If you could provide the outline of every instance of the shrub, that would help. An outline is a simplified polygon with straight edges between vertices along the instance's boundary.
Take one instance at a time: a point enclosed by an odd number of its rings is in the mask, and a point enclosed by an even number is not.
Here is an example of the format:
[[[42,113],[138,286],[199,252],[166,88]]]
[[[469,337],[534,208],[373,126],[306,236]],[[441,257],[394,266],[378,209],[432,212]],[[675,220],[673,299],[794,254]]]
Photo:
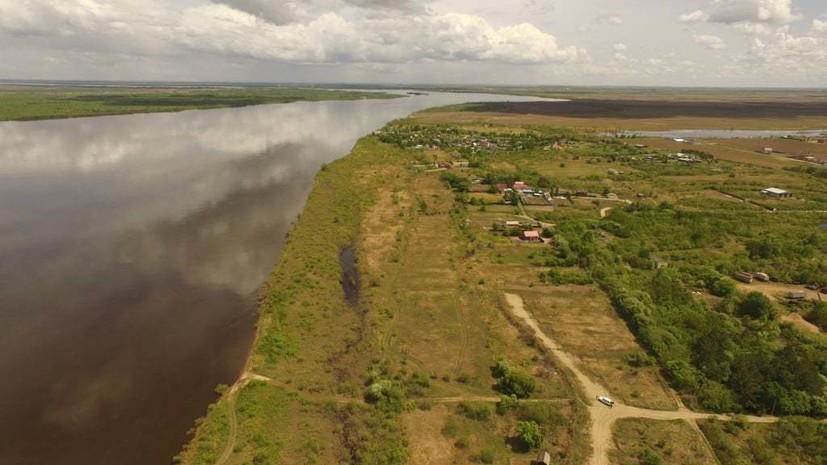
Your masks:
[[[484,421],[489,420],[494,410],[492,405],[480,402],[466,402],[468,401],[459,403],[458,409],[461,414],[470,419],[478,421]]]
[[[543,442],[543,435],[540,427],[535,421],[522,421],[517,423],[517,431],[519,439],[529,448],[534,449],[541,447]]]

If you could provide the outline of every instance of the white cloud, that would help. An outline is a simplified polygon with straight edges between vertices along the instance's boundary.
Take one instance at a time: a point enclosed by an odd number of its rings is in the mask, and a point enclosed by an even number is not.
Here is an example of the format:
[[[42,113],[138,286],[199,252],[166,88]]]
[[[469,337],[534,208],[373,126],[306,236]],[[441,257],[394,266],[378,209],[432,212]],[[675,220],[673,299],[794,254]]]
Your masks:
[[[58,0],[48,3],[27,0],[22,9],[14,0],[0,0],[0,32],[20,36],[72,36],[77,42],[64,42],[62,48],[81,47],[88,51],[105,50],[107,46],[116,43],[134,52],[137,44],[155,44],[154,49],[165,49],[165,53],[183,54],[190,50],[230,57],[296,63],[404,63],[427,60],[446,61],[496,61],[508,63],[535,64],[572,61],[584,56],[582,48],[559,46],[555,37],[527,23],[495,27],[479,16],[460,14],[353,14],[316,10],[324,0],[302,4],[274,3],[257,0],[233,0],[238,8],[222,3],[204,4],[178,11],[157,7],[164,13],[165,21],[142,17],[139,11],[120,7],[136,0],[126,0],[118,6],[98,0]],[[406,0],[347,0],[348,8],[379,10],[387,8],[415,8],[414,2]]]
[[[622,25],[624,22],[621,16],[614,14],[603,14],[594,19],[594,23],[600,25]]]
[[[614,43],[613,49],[617,52],[622,52],[627,50],[627,46],[625,44],[621,43],[616,43],[615,45]]]
[[[812,23],[811,29],[811,33],[816,34],[827,34],[827,19],[822,20],[820,19],[814,19]]]
[[[696,11],[686,14],[681,15],[679,18],[680,21],[686,23],[691,23],[704,22],[709,19],[709,15],[701,10],[696,10]]]
[[[792,0],[711,0],[711,9],[709,13],[699,10],[679,16],[682,22],[708,22],[730,24],[745,22],[780,25],[789,24],[804,17],[792,9]]]
[[[707,48],[714,50],[721,50],[726,48],[726,43],[719,37],[711,35],[695,35],[693,38],[694,42]]]

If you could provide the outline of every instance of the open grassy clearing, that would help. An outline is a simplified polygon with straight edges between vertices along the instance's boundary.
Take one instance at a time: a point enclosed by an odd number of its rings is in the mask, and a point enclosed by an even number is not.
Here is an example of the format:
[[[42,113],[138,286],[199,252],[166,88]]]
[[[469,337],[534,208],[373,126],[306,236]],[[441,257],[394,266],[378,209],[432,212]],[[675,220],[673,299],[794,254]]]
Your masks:
[[[396,98],[389,94],[378,93],[289,88],[227,88],[223,87],[189,88],[105,87],[54,87],[32,86],[0,86],[0,121],[50,119],[155,112],[172,112],[193,109],[221,108],[301,101],[340,100],[353,100],[367,98]]]
[[[712,453],[705,445],[698,432],[685,421],[656,421],[640,419],[624,419],[617,422],[614,427],[614,440],[616,448],[609,454],[613,465],[637,465],[643,463],[662,463],[688,465],[706,465],[716,463]]]
[[[618,399],[629,405],[661,410],[677,410],[676,400],[661,377],[655,364],[641,349],[624,323],[615,313],[607,297],[598,289],[592,286],[565,285],[561,286],[537,286],[529,292],[523,292],[522,297],[545,332],[561,343],[566,350],[580,359],[584,371],[593,379],[610,389]]]

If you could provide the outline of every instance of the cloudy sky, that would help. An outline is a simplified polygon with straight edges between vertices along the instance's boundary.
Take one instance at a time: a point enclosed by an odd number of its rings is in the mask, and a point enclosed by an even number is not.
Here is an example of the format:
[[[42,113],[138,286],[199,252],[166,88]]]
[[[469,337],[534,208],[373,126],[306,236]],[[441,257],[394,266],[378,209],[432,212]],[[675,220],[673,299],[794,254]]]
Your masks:
[[[827,87],[827,2],[819,0],[261,0],[0,0],[0,79],[59,79],[306,82],[592,85],[767,86]]]

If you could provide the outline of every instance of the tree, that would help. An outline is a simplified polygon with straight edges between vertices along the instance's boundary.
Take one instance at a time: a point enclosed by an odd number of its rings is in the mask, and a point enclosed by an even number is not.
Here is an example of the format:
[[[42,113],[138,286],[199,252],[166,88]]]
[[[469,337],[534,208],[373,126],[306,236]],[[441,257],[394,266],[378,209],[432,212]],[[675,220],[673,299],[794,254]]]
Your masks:
[[[535,421],[522,421],[517,423],[517,430],[519,438],[525,443],[527,447],[534,449],[541,447],[543,442],[543,435],[540,427]]]
[[[817,302],[814,307],[805,317],[806,320],[822,329],[823,331],[827,331],[827,303],[821,302]]]
[[[747,294],[738,306],[737,311],[739,316],[748,316],[757,320],[767,320],[772,314],[772,302],[763,293],[754,291]]]

